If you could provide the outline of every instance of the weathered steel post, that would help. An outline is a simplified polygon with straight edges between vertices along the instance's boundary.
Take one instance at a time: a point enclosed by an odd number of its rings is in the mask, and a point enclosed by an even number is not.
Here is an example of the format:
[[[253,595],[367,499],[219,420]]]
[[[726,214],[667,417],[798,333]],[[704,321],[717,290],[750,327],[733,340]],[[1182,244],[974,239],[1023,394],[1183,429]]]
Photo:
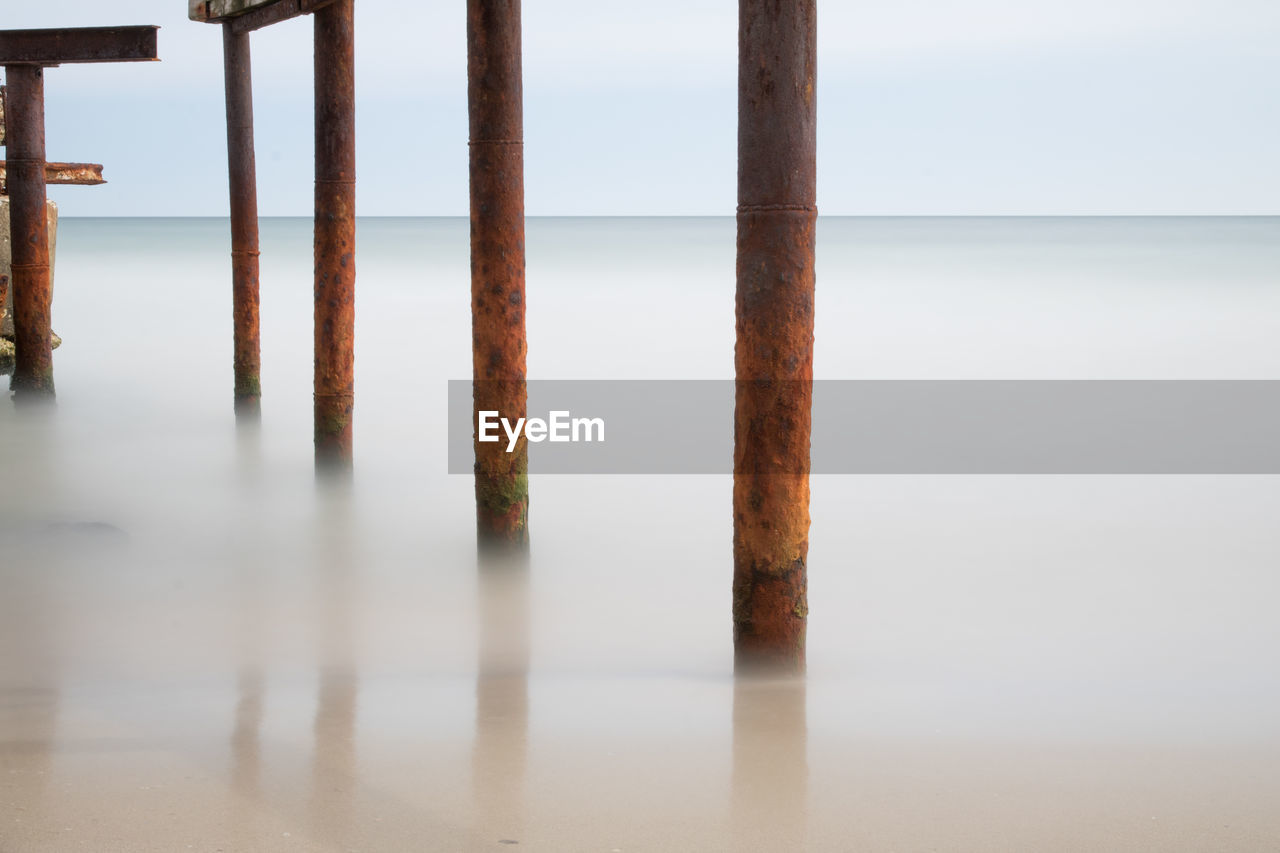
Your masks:
[[[739,0],[739,74],[736,397],[735,432],[733,610],[736,666],[739,672],[761,668],[798,672],[804,671],[809,510],[809,464],[814,313],[814,246],[816,215],[816,0]]]
[[[526,415],[525,256],[522,119],[521,0],[468,0],[467,10],[471,250],[474,411],[492,410],[513,421]],[[475,443],[475,485],[479,546],[484,551],[520,551],[528,549],[527,442],[523,436],[510,454],[503,443]]]
[[[353,0],[339,0],[314,11],[315,160],[314,283],[314,426],[316,461],[320,466],[344,469],[352,465],[352,421],[354,390],[355,183],[354,68]]]
[[[230,23],[223,23],[223,39],[232,258],[234,404],[237,417],[255,420],[260,416],[259,240],[254,139],[250,39],[249,32],[236,32]]]
[[[258,242],[252,120],[249,32],[310,13],[314,18],[315,193],[314,200],[314,440],[317,467],[348,472],[352,465],[352,423],[354,388],[355,182],[354,0],[189,0],[189,17],[195,21],[223,24],[224,38],[233,247],[233,287],[235,295],[235,356],[237,413],[256,417],[259,409]]]
[[[6,65],[7,100],[7,184],[10,197],[10,214],[15,345],[15,365],[11,383],[16,401],[34,398],[52,399],[55,393],[53,373],[48,232],[46,218],[45,148],[43,66],[31,65]]]

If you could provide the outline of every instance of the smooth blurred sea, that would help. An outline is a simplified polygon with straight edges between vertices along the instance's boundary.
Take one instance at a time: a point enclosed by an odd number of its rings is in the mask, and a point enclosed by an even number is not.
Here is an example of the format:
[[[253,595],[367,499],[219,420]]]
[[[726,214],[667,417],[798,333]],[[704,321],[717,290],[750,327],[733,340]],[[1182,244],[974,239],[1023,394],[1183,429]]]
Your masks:
[[[57,416],[37,431],[22,428],[7,406],[0,408],[0,457],[8,474],[34,466],[28,495],[5,489],[2,512],[107,520],[137,534],[174,536],[196,551],[237,537],[231,522],[248,499],[266,528],[306,525],[311,488],[311,221],[266,218],[262,224],[263,425],[254,463],[261,475],[249,499],[241,490],[244,451],[232,428],[228,230],[224,219],[65,219],[60,236],[54,326],[65,342],[56,355]],[[927,219],[833,218],[819,221],[815,372],[822,379],[913,378],[1280,378],[1280,218]],[[467,589],[472,545],[469,477],[444,474],[446,381],[470,376],[468,223],[460,219],[361,219],[358,225],[355,450],[357,515],[374,568],[385,558],[418,578],[438,574]],[[1077,571],[1115,560],[1117,536],[1159,549],[1187,528],[1155,508],[1185,490],[1180,513],[1241,527],[1218,544],[1229,549],[1248,539],[1276,546],[1271,526],[1249,527],[1257,501],[1280,498],[1271,479],[1040,479],[890,478],[817,478],[813,503],[813,663],[849,661],[885,645],[864,634],[880,617],[828,620],[827,613],[907,602],[869,590],[881,571],[898,582],[944,569],[923,555],[890,573],[886,567],[953,528],[970,527],[973,557],[1030,533],[1011,519],[1046,501],[1045,525],[1025,546],[1043,554],[1023,565],[1048,584],[1063,553],[1049,543],[1086,519],[1058,504],[1065,501],[1107,527],[1107,536],[1070,535],[1074,547],[1097,550]],[[534,378],[730,378],[733,360],[734,221],[728,218],[530,219],[527,225],[529,377]],[[632,601],[616,618],[667,624],[663,636],[642,641],[610,619],[612,638],[591,645],[658,665],[675,660],[715,670],[727,665],[729,478],[549,478],[532,486],[532,534],[550,601],[575,597],[553,589],[559,577],[595,602],[584,625],[547,620],[571,659],[587,653],[576,641],[613,602]],[[1105,515],[1106,501],[1154,489],[1148,508]],[[1267,572],[1238,603],[1245,608],[1276,583]],[[639,572],[654,599],[641,608],[629,583]],[[1242,494],[1237,505],[1210,497],[1218,490]],[[1161,532],[1148,539],[1136,535],[1145,518]],[[988,493],[1031,495],[1007,505]],[[657,594],[664,585],[679,585],[677,597]],[[1227,636],[1253,622],[1223,624]],[[1154,560],[1129,570],[1157,571]]]
[[[0,584],[0,684],[42,684],[60,692],[62,742],[105,718],[219,755],[252,683],[267,697],[266,731],[301,731],[312,725],[310,690],[332,665],[354,675],[346,734],[381,783],[395,776],[401,752],[422,768],[467,760],[442,745],[487,718],[475,682],[478,636],[530,648],[527,698],[497,701],[533,746],[529,777],[561,790],[536,755],[570,736],[643,752],[650,738],[720,738],[735,718],[730,633],[731,485],[729,476],[543,476],[531,480],[531,574],[526,618],[486,625],[477,589],[471,479],[446,474],[446,381],[470,376],[468,226],[466,219],[360,219],[357,236],[355,479],[342,500],[316,493],[311,446],[311,223],[304,218],[262,221],[263,424],[257,437],[237,436],[232,413],[229,229],[223,219],[64,219],[59,233],[55,306],[57,410],[32,420],[0,404]],[[1195,801],[1202,781],[1237,765],[1216,744],[1258,756],[1280,748],[1280,525],[1280,484],[1275,477],[1121,477],[817,476],[812,480],[808,698],[800,703],[801,748],[807,731],[813,835],[840,847],[843,807],[820,792],[839,790],[852,738],[912,744],[869,787],[933,767],[928,745],[992,742],[1209,745],[1183,791]],[[819,224],[815,371],[819,378],[1280,379],[1280,219],[822,219]],[[732,219],[529,219],[527,316],[530,378],[731,378],[733,365],[734,223]],[[598,795],[634,803],[633,781],[661,787],[690,768],[637,758],[633,776],[607,776],[602,753],[579,758]],[[48,521],[109,523],[128,536],[65,555],[30,536]],[[689,778],[720,792],[720,751]],[[982,760],[964,760],[947,771],[958,784],[983,777]],[[542,803],[550,816],[593,807],[570,799]],[[1250,791],[1280,791],[1274,763]]]

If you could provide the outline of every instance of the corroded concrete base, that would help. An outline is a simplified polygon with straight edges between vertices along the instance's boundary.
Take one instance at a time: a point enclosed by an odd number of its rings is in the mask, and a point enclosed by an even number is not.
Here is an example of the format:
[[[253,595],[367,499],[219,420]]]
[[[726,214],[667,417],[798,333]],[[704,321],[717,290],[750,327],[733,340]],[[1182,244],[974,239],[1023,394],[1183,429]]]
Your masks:
[[[9,375],[14,368],[16,353],[15,343],[11,337],[0,336],[0,375]],[[52,334],[52,348],[57,349],[62,341],[58,335]]]

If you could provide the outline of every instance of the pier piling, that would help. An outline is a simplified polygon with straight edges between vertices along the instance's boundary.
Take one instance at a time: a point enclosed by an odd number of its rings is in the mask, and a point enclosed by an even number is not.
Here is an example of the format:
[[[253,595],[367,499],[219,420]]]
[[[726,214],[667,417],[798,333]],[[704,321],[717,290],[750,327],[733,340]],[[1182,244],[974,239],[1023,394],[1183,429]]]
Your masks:
[[[229,22],[222,25],[223,36],[232,265],[234,403],[237,420],[258,420],[260,413],[259,250],[259,242],[253,114],[250,36],[248,32],[235,32]]]
[[[467,0],[471,274],[474,411],[497,411],[512,421],[526,416],[525,255],[522,121],[521,0]],[[512,453],[500,443],[474,443],[478,540],[481,551],[521,551],[528,548],[527,440],[522,436]]]
[[[6,104],[7,186],[10,199],[10,215],[15,347],[15,362],[11,385],[16,401],[53,398],[55,394],[52,359],[51,290],[48,235],[46,215],[45,144],[43,66],[31,65],[6,65]]]
[[[314,326],[313,431],[317,469],[350,472],[353,461],[355,236],[355,163],[354,0],[189,0],[189,19],[223,26],[229,172],[231,201],[235,343],[235,392],[237,419],[258,419],[260,409],[259,256],[249,34],[256,30],[306,15],[313,16],[314,126]]]
[[[773,0],[740,0],[736,332],[735,367],[736,371],[733,613],[736,669],[740,672],[759,669],[802,672],[805,665],[810,444],[814,310],[814,248],[816,217],[816,0],[780,4]]]
[[[314,281],[314,429],[317,466],[349,469],[352,463],[352,423],[354,386],[355,189],[355,124],[353,0],[339,0],[314,11],[315,158]]]

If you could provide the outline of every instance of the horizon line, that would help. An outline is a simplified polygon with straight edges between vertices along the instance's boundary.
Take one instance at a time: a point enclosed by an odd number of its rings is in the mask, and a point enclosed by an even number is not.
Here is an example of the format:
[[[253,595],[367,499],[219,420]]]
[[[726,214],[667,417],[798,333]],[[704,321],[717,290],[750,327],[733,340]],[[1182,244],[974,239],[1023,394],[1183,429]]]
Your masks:
[[[1179,213],[1084,214],[870,214],[819,214],[818,218],[835,219],[1257,219],[1280,218],[1280,212],[1270,213]],[[719,214],[525,214],[526,219],[736,219],[736,213]],[[202,219],[228,220],[230,214],[126,214],[86,215],[64,214],[60,212],[59,219]],[[469,214],[357,214],[356,219],[469,219]],[[259,214],[258,219],[313,219],[313,214]]]

